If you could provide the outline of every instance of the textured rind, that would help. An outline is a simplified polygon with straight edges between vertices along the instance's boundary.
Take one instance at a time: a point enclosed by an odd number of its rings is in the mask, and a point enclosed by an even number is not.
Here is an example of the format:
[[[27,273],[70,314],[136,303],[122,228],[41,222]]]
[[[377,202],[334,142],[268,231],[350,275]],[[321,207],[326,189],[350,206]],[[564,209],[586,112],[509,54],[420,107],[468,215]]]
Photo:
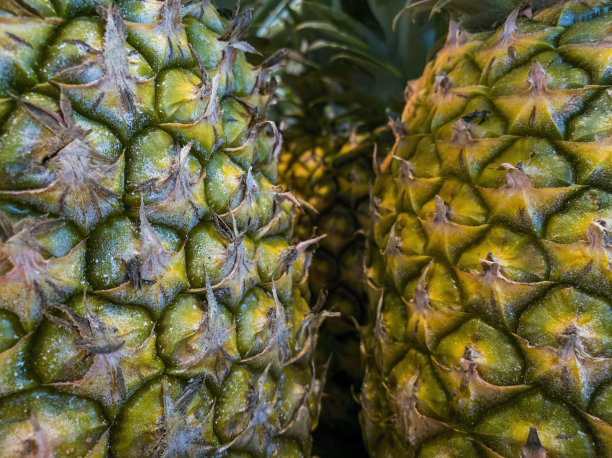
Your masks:
[[[609,203],[610,75],[612,68],[612,5],[603,0],[581,2],[565,1],[535,13],[515,11],[495,32],[468,34],[452,22],[446,45],[428,65],[421,79],[408,83],[403,121],[392,124],[398,140],[389,155],[375,158],[376,180],[373,188],[372,223],[366,266],[370,324],[362,329],[366,366],[360,420],[370,456],[483,456],[526,457],[561,456],[585,457],[612,456],[609,394],[612,381],[612,246]]]
[[[240,10],[223,18],[210,0],[186,3],[179,0],[98,2],[84,1],[9,0],[0,6],[0,265],[0,456],[310,456],[311,432],[317,422],[323,380],[313,361],[317,330],[327,312],[310,311],[307,269],[316,239],[292,245],[297,199],[276,183],[281,136],[275,125],[266,119],[271,74],[282,53],[254,66],[245,57],[256,50],[244,40],[251,20],[251,10]]]

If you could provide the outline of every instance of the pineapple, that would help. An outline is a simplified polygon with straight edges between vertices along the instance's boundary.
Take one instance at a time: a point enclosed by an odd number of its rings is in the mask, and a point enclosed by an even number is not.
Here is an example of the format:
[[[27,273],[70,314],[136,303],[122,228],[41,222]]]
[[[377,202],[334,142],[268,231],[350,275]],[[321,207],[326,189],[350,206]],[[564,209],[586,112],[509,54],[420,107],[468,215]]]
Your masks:
[[[360,418],[370,456],[469,457],[597,457],[612,456],[612,248],[610,228],[612,221],[611,99],[612,67],[612,4],[606,0],[535,2],[531,8],[511,10],[524,2],[458,1],[443,2],[463,25],[451,21],[446,45],[427,66],[423,75],[405,88],[406,105],[400,122],[392,123],[397,140],[391,153],[377,158],[367,265],[370,322],[363,332],[367,359]],[[490,27],[496,20],[484,16],[508,7],[507,18],[490,30],[469,33],[466,26]]]
[[[315,433],[314,452],[324,458],[346,453],[356,456],[365,456],[357,418],[359,409],[355,394],[360,389],[362,374],[358,325],[365,321],[367,299],[363,279],[363,257],[369,221],[369,193],[373,175],[371,163],[374,149],[387,152],[393,144],[393,136],[386,124],[388,113],[400,113],[402,106],[401,99],[406,79],[418,75],[423,69],[425,51],[433,44],[436,34],[432,23],[421,17],[415,24],[405,17],[403,35],[381,32],[391,28],[394,13],[404,4],[404,0],[394,0],[374,3],[363,0],[329,6],[329,2],[308,2],[291,16],[296,22],[289,25],[288,42],[283,44],[297,54],[306,48],[306,58],[296,58],[283,72],[284,92],[278,101],[286,125],[278,173],[295,195],[307,203],[298,221],[296,234],[301,241],[316,235],[324,236],[313,256],[309,277],[313,300],[326,292],[325,308],[342,315],[325,320],[319,336],[317,354],[320,364],[329,363],[319,427]],[[401,45],[406,37],[421,45],[407,50]],[[381,89],[372,94],[370,90],[373,84]],[[270,41],[277,45],[278,37],[272,36]]]
[[[301,137],[286,141],[280,156],[279,171],[283,182],[291,186],[293,193],[306,202],[296,230],[299,237],[307,238],[314,233],[325,234],[314,254],[310,268],[309,283],[313,294],[330,291],[326,299],[329,306],[345,315],[359,320],[361,311],[359,306],[365,292],[359,291],[362,281],[361,254],[364,248],[363,235],[368,225],[369,186],[372,176],[370,161],[374,145],[372,140],[364,135],[358,136],[354,133],[348,137],[338,136],[339,140],[323,138],[332,145],[317,146],[310,148],[300,143]],[[335,319],[326,320],[325,326],[331,325]],[[339,144],[341,140],[346,140],[345,144]]]
[[[116,3],[90,1],[7,0],[1,5],[0,194],[0,457],[37,456],[101,457],[106,456],[310,456],[311,432],[317,421],[322,381],[313,368],[313,348],[318,327],[326,314],[310,311],[307,278],[311,242],[291,246],[296,199],[276,184],[281,135],[265,113],[276,82],[269,76],[284,54],[278,53],[254,67],[245,56],[256,51],[244,39],[251,21],[251,9],[221,15],[209,0],[184,3],[179,0],[120,0]]]
[[[340,315],[326,320],[321,329],[317,350],[317,359],[320,364],[329,363],[325,392],[322,399],[321,426],[315,433],[315,439],[321,437],[322,444],[336,444],[343,449],[354,448],[353,455],[363,453],[357,419],[359,409],[353,393],[360,387],[362,374],[357,323],[362,322],[367,298],[363,286],[363,271],[364,235],[368,222],[369,183],[372,177],[371,166],[372,142],[354,136],[343,145],[332,145],[303,149],[308,143],[292,142],[288,135],[280,160],[279,171],[284,182],[289,184],[296,196],[306,201],[305,210],[298,220],[298,234],[308,237],[314,233],[325,235],[313,256],[309,274],[310,286],[313,296],[325,299],[326,309]],[[315,442],[315,449],[320,456],[334,456],[333,451],[324,449]]]

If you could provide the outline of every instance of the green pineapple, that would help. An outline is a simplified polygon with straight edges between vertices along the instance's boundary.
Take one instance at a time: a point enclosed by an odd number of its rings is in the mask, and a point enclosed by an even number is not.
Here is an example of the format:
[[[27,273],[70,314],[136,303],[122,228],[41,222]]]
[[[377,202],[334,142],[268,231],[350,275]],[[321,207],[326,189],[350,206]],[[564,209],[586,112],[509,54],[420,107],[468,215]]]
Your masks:
[[[368,365],[361,395],[363,433],[371,456],[594,457],[612,456],[612,276],[610,243],[612,163],[610,159],[612,57],[612,4],[606,0],[538,2],[522,10],[522,2],[442,1],[465,26],[490,27],[505,8],[508,17],[489,31],[470,33],[452,21],[446,45],[428,65],[422,77],[408,84],[402,121],[392,124],[398,140],[390,154],[378,157],[372,204],[373,218],[367,267],[370,301],[370,324],[363,333]]]
[[[370,164],[374,142],[365,136],[351,135],[347,141],[345,135],[338,135],[337,139],[323,138],[332,145],[309,147],[301,143],[301,136],[294,140],[285,137],[290,146],[285,146],[280,158],[279,172],[284,182],[289,184],[294,194],[305,201],[307,205],[296,229],[300,237],[308,237],[315,233],[325,234],[314,254],[310,269],[310,287],[314,294],[327,290],[331,294],[327,298],[328,306],[360,321],[361,310],[360,305],[364,294],[361,288],[362,276],[362,255],[364,247],[364,233],[368,226],[369,185],[373,177]],[[324,326],[332,325],[339,320],[329,319]],[[339,144],[338,140],[346,140],[344,144]]]
[[[280,133],[266,118],[266,109],[276,84],[269,76],[284,54],[278,53],[254,67],[245,55],[256,51],[244,39],[251,20],[251,9],[222,16],[209,0],[185,3],[178,0],[121,0],[117,3],[86,1],[8,0],[0,8],[1,52],[0,211],[0,456],[169,456],[310,456],[312,430],[317,421],[322,384],[313,366],[313,347],[320,322],[327,314],[310,311],[306,270],[310,251],[291,245],[296,199],[276,184]]]
[[[370,163],[373,144],[361,138],[350,140],[344,145],[334,145],[326,148],[316,147],[297,154],[299,148],[306,146],[299,140],[294,143],[286,136],[286,142],[291,145],[291,149],[284,149],[281,155],[279,171],[283,181],[289,184],[293,193],[307,202],[308,207],[298,220],[298,234],[308,236],[314,233],[325,235],[313,256],[309,271],[310,287],[314,297],[324,294],[326,308],[341,315],[329,318],[323,325],[318,341],[317,354],[319,363],[324,364],[329,360],[328,377],[322,402],[321,425],[315,437],[332,436],[332,442],[322,441],[326,444],[339,442],[339,433],[348,444],[340,447],[354,447],[356,453],[363,451],[357,419],[358,409],[354,394],[360,386],[362,373],[357,325],[364,317],[366,297],[363,287],[363,270],[364,236],[368,221],[369,186],[372,176]],[[319,448],[315,442],[316,452],[322,456],[333,456],[334,452]]]
[[[287,126],[283,133],[284,142],[279,165],[280,176],[296,196],[307,203],[298,221],[296,233],[302,241],[315,235],[324,235],[312,259],[309,278],[313,299],[326,292],[326,308],[342,315],[325,320],[319,336],[317,352],[320,364],[329,361],[325,391],[323,396],[320,426],[315,433],[315,453],[324,457],[346,453],[361,457],[365,452],[360,435],[357,418],[359,407],[355,399],[361,385],[362,371],[358,326],[365,319],[367,298],[363,282],[363,257],[369,222],[369,194],[373,175],[371,162],[374,148],[387,152],[393,145],[393,136],[386,124],[388,115],[401,110],[402,106],[396,102],[402,96],[405,79],[420,74],[424,64],[424,55],[436,38],[435,28],[423,16],[414,24],[406,17],[402,35],[390,32],[394,13],[404,4],[403,0],[369,1],[364,0],[331,4],[327,2],[309,2],[293,14],[294,22],[288,25],[289,43],[282,43],[296,54],[305,49],[306,55],[289,64],[283,78],[285,91],[279,102]],[[405,39],[421,45],[406,49],[403,45]],[[271,42],[276,45],[278,39],[273,35]],[[381,89],[372,93],[372,85]]]

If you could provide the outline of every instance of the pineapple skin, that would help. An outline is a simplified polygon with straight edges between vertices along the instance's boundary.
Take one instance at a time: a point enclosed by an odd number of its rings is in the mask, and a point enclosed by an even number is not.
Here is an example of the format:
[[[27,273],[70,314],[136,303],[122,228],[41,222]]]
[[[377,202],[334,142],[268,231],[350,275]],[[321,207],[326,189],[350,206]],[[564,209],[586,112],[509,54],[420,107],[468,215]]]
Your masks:
[[[612,72],[612,5],[605,1],[560,2],[539,11],[519,15],[518,9],[493,31],[469,34],[452,22],[446,45],[427,66],[421,78],[408,84],[402,121],[392,123],[397,142],[390,154],[375,159],[376,178],[372,197],[372,222],[366,264],[370,321],[362,333],[366,373],[362,387],[360,420],[369,455],[377,457],[540,457],[549,456],[594,457],[612,456],[612,249],[609,229],[612,218],[611,94]]]
[[[256,51],[244,40],[251,18],[250,9],[222,17],[210,1],[184,3],[178,0],[109,2],[26,0],[4,2],[0,8],[0,121],[0,456],[128,457],[133,456],[206,457],[310,456],[312,429],[316,426],[323,381],[313,362],[317,330],[327,313],[310,311],[307,278],[312,243],[291,246],[297,200],[276,184],[281,137],[275,125],[266,120],[267,103],[276,86],[269,76],[282,57],[282,52],[253,67],[245,55]]]

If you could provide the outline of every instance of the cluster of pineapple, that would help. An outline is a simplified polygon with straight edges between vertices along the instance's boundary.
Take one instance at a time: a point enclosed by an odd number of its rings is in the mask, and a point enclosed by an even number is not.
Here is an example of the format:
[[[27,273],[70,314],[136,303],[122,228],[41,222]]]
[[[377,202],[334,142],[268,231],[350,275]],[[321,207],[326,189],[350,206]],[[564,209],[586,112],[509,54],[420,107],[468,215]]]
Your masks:
[[[605,0],[418,1],[415,7],[446,8],[452,17],[446,41],[419,78],[406,86],[402,119],[388,123],[394,142],[352,112],[360,131],[306,129],[290,122],[284,147],[279,129],[267,117],[279,85],[273,74],[285,52],[251,63],[256,50],[245,40],[252,17],[250,9],[218,10],[210,0],[186,2],[179,0],[5,0],[0,11],[0,457],[203,456],[310,456],[321,403],[355,417],[349,401],[333,404],[360,384],[360,423],[365,450],[372,457],[612,457],[612,211],[612,2]],[[367,56],[364,43],[350,37],[361,62],[369,59],[393,74],[393,68]],[[303,102],[306,123],[320,97]],[[299,28],[334,29],[323,22],[310,21]],[[324,371],[331,367],[332,382],[324,395]],[[338,105],[337,92],[326,103]]]

